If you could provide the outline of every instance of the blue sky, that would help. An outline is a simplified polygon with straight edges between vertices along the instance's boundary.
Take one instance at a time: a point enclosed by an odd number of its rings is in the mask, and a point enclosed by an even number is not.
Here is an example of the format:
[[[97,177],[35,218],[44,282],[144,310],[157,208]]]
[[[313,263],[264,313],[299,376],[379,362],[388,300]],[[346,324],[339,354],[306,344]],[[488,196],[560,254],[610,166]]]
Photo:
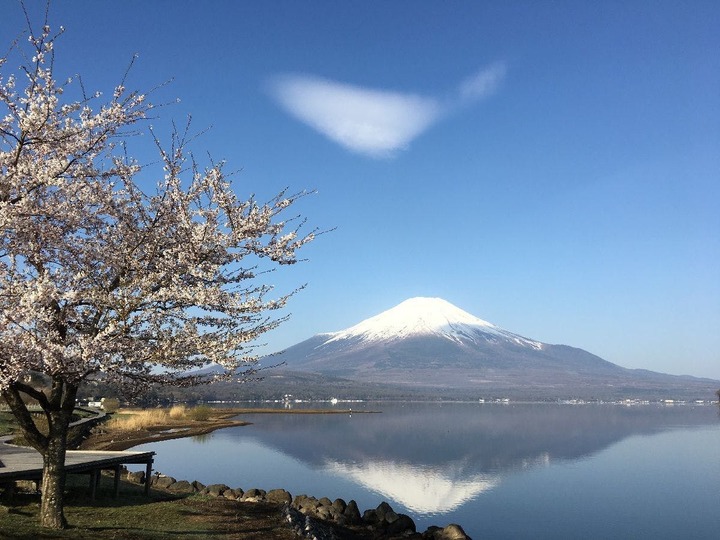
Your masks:
[[[236,191],[263,199],[284,188],[318,190],[298,207],[313,226],[337,229],[307,248],[308,261],[267,277],[282,293],[303,282],[309,284],[291,303],[292,320],[266,337],[271,347],[280,349],[320,332],[340,330],[415,296],[439,296],[484,319],[535,340],[578,346],[625,367],[720,378],[720,31],[720,4],[711,1],[545,2],[313,1],[234,2],[56,0],[51,7],[51,24],[67,28],[57,47],[59,74],[81,73],[87,89],[111,91],[134,53],[140,53],[127,85],[145,91],[173,78],[151,96],[155,102],[182,101],[162,109],[157,130],[192,113],[195,128],[213,127],[194,144],[198,156],[207,151],[239,171]],[[25,28],[23,12],[15,2],[3,0],[0,35],[6,45]],[[42,13],[44,2],[27,2],[31,14]]]

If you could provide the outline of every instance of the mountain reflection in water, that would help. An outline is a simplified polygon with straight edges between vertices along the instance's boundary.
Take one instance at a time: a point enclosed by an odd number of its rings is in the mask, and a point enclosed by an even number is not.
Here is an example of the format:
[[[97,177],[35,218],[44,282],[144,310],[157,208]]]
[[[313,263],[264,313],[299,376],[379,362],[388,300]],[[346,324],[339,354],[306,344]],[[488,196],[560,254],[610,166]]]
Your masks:
[[[436,403],[353,403],[353,408],[382,411],[378,414],[326,415],[258,414],[241,416],[254,425],[218,431],[200,445],[188,440],[167,441],[142,446],[157,451],[156,469],[177,478],[242,487],[286,488],[294,494],[305,493],[317,496],[355,498],[362,509],[373,507],[382,500],[415,517],[450,516],[473,505],[472,501],[495,492],[511,477],[516,478],[528,472],[564,463],[583,463],[629,437],[643,437],[673,430],[691,430],[718,423],[718,407],[686,405],[671,407],[655,405],[645,406],[599,405]],[[239,451],[242,442],[251,441],[258,444],[268,461],[254,462]],[[334,483],[340,481],[343,492],[327,492]],[[200,459],[207,464],[204,469],[192,469]],[[286,470],[282,478],[272,475],[280,470]]]
[[[327,462],[324,469],[330,473],[349,478],[386,498],[400,503],[412,512],[430,515],[449,512],[482,493],[491,489],[499,483],[500,476],[468,474],[463,466],[451,463],[441,467],[420,466],[392,461],[370,461],[360,464],[350,464],[338,462]]]

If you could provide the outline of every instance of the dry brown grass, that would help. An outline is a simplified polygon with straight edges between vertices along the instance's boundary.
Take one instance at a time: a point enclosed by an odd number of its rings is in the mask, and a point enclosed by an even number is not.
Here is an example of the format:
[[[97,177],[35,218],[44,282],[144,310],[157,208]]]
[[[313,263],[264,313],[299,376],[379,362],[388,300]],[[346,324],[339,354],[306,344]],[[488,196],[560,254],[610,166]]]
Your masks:
[[[176,405],[168,409],[126,409],[121,411],[110,420],[107,424],[108,428],[123,431],[136,431],[143,430],[157,426],[171,425],[181,423],[186,423],[190,421],[207,421],[213,413],[210,407],[202,405],[190,408],[183,405]]]
[[[170,422],[170,415],[167,409],[150,409],[146,410],[125,410],[119,415],[111,419],[108,423],[108,428],[124,431],[132,431],[146,429],[153,426],[166,424]]]
[[[168,413],[170,418],[175,419],[182,419],[186,418],[187,412],[187,407],[184,405],[176,405],[171,407]]]

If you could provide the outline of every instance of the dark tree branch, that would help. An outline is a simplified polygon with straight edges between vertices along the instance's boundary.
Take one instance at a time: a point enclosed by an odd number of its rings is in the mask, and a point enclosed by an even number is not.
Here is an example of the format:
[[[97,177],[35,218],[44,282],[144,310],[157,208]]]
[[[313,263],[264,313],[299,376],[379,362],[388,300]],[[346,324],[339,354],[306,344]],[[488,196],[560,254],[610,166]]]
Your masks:
[[[20,395],[20,390],[17,383],[14,383],[1,393],[3,397],[10,408],[23,431],[25,436],[30,444],[37,450],[42,453],[47,449],[49,441],[48,437],[42,434],[38,429],[25,403]]]

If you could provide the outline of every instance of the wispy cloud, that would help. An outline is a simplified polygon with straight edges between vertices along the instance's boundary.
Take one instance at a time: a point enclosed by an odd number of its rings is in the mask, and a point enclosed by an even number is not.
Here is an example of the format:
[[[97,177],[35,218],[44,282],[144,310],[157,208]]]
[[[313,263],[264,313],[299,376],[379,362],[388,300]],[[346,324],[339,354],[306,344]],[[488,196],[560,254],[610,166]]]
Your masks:
[[[504,76],[505,68],[503,64],[496,64],[479,72],[461,83],[457,91],[449,101],[412,94],[365,88],[306,75],[291,75],[279,76],[272,80],[270,87],[271,94],[287,112],[349,150],[373,157],[387,157],[404,148],[414,139],[458,105],[466,105],[488,96],[496,91]]]
[[[485,98],[495,93],[504,79],[506,72],[506,67],[504,63],[495,63],[463,81],[460,85],[459,90],[459,96],[462,101],[469,102]]]

